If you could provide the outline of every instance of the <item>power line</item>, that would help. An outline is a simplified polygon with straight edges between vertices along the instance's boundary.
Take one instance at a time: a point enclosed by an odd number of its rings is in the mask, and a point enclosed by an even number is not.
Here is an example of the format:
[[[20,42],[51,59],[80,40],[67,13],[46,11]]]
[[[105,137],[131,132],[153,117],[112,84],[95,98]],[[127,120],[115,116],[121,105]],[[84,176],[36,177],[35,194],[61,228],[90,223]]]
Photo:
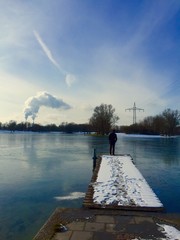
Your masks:
[[[136,106],[135,101],[134,104],[132,108],[125,109],[125,111],[129,110],[129,111],[133,110],[133,124],[137,123],[136,122],[136,112],[137,110],[142,111],[140,110],[144,111],[144,109],[138,108]]]

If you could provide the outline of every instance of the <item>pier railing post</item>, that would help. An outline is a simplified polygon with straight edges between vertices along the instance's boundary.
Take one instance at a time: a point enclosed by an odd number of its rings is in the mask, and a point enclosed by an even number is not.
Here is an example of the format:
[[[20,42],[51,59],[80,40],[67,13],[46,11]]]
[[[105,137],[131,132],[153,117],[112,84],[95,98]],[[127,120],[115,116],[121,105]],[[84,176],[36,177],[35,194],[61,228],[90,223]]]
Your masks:
[[[93,161],[93,172],[96,166],[96,162],[97,158],[96,153],[96,149],[94,147],[93,159],[92,157]]]

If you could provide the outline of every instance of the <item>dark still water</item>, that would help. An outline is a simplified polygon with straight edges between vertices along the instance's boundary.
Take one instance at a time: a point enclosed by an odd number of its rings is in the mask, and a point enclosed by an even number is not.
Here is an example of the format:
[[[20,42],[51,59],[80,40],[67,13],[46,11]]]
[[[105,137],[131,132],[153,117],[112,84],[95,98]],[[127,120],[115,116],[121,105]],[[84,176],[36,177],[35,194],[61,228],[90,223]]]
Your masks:
[[[68,199],[73,192],[85,193],[92,175],[92,161],[93,149],[97,148],[97,154],[107,154],[109,149],[107,137],[96,137],[78,134],[67,135],[56,133],[6,133],[0,132],[0,239],[5,240],[30,240],[44,223],[56,207],[81,207],[83,198]],[[180,138],[167,138],[139,136],[118,135],[118,141],[116,147],[116,154],[131,154],[137,167],[146,179],[165,207],[167,212],[180,212]],[[60,198],[65,196],[65,200]]]

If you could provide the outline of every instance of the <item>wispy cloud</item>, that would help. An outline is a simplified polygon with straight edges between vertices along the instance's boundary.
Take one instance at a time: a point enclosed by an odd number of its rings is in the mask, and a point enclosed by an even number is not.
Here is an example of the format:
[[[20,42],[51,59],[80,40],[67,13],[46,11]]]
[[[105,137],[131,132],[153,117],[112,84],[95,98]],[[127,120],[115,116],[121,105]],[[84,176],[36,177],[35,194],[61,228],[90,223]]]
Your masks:
[[[70,73],[66,74],[66,78],[65,79],[66,83],[68,86],[69,87],[73,86],[71,85],[74,84],[75,81],[76,83],[76,77],[72,74],[68,74]]]
[[[63,69],[61,67],[57,61],[55,59],[51,51],[47,46],[43,40],[42,39],[38,32],[34,30],[33,32],[36,39],[40,45],[42,49],[48,58],[51,62],[65,77],[65,81],[68,87],[71,87],[74,82],[76,81],[76,77],[73,74],[69,73]]]
[[[44,52],[48,58],[54,65],[55,66],[61,71],[63,72],[61,68],[60,67],[60,66],[53,56],[51,52],[42,39],[37,31],[34,30],[33,32],[38,42],[42,48]]]
[[[59,124],[59,120],[66,122],[70,121],[79,123],[88,121],[92,114],[94,107],[103,103],[112,104],[121,120],[120,124],[128,124],[132,122],[132,113],[123,110],[132,106],[135,101],[138,107],[146,109],[137,116],[153,115],[160,112],[166,107],[179,108],[179,46],[178,12],[180,8],[180,1],[174,0],[142,1],[112,1],[104,0],[103,8],[99,9],[99,5],[89,0],[83,4],[79,2],[72,6],[68,1],[53,0],[53,4],[46,0],[40,7],[33,1],[24,3],[18,2],[9,5],[8,1],[3,1],[0,11],[1,29],[1,37],[0,41],[2,52],[0,59],[1,65],[0,78],[1,84],[0,88],[1,104],[3,111],[1,115],[9,121],[13,112],[22,111],[22,105],[27,98],[37,92],[46,90],[65,99],[73,108],[66,111],[43,107],[39,109],[36,120],[42,123],[49,122]],[[38,65],[37,46],[45,59],[40,59],[51,66],[44,71],[43,63]],[[18,88],[8,89],[15,81]],[[22,104],[18,108],[13,105],[18,102]],[[93,20],[89,17],[90,10],[93,15]],[[49,39],[53,40],[53,46],[49,44]],[[51,15],[47,16],[47,9]],[[113,14],[109,9],[114,9]],[[22,113],[21,118],[25,119]]]

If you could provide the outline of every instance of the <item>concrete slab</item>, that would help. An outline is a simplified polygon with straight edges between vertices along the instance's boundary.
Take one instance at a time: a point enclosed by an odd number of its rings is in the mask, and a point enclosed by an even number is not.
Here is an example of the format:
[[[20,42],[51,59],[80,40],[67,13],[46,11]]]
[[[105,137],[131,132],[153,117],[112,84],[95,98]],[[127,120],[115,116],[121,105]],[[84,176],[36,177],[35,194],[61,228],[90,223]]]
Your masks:
[[[73,222],[69,224],[67,224],[67,229],[71,231],[80,231],[84,230],[85,224],[84,222]]]
[[[93,240],[116,240],[116,238],[115,234],[107,232],[96,232],[95,231]]]
[[[99,240],[103,240],[144,239],[180,239],[180,223],[180,214],[173,214],[175,215],[160,213],[151,213],[147,212],[145,213],[139,212],[110,210],[104,209],[84,209],[57,209],[47,222],[41,229],[38,234],[34,238],[34,240]],[[68,230],[67,232],[56,232],[56,226],[61,224],[66,226]],[[172,237],[168,237],[165,230],[169,229],[175,233]]]
[[[136,224],[140,224],[145,221],[150,223],[154,223],[154,221],[152,217],[146,217],[148,216],[144,217],[140,216],[142,217],[134,217],[135,222]]]
[[[158,230],[158,226],[156,224],[152,223],[150,223],[145,221],[140,224],[128,225],[127,228],[127,232],[132,233],[138,234],[141,238],[150,239],[159,239],[164,238],[164,234],[160,231]]]
[[[139,239],[135,237],[138,237],[134,234],[126,233],[119,233],[117,234],[115,239],[118,240],[126,240]]]
[[[122,226],[126,226],[128,224],[135,223],[134,217],[132,216],[115,216],[115,221],[118,225]]]
[[[51,239],[54,240],[69,240],[72,234],[72,231],[66,231],[68,232],[64,232],[56,233],[55,236]]]
[[[83,231],[75,231],[77,232],[73,232],[73,234],[71,238],[71,240],[82,240],[80,239],[85,240],[93,240],[93,232]]]
[[[87,223],[86,223],[85,227],[85,231],[104,231],[105,229],[105,223],[103,223],[91,222],[93,223],[89,222]]]
[[[106,224],[106,229],[105,227],[106,232],[114,232],[115,234],[116,230],[115,231],[116,224],[108,223],[110,224]]]
[[[96,218],[96,222],[111,223],[115,223],[115,220],[113,216],[105,215],[97,215]]]

